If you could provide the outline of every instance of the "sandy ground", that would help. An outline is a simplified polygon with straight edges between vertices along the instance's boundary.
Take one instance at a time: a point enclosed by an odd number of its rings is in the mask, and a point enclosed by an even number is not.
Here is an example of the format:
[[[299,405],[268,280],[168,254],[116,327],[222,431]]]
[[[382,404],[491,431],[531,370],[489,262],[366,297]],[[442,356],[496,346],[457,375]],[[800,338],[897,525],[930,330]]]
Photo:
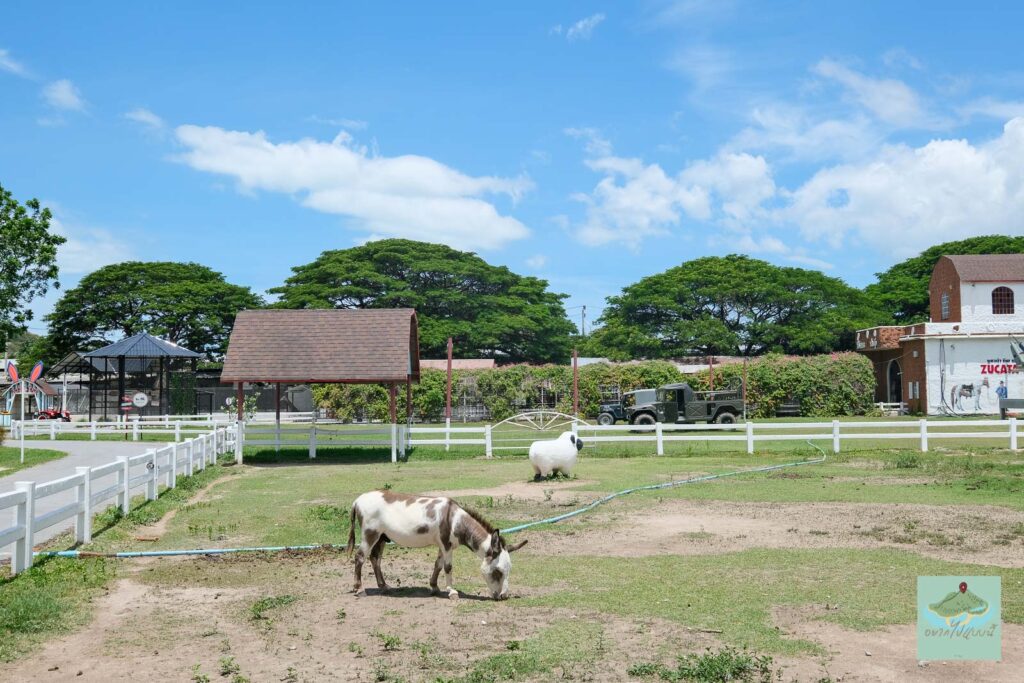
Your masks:
[[[194,667],[214,681],[221,680],[221,659],[231,657],[251,681],[373,681],[385,672],[416,681],[463,675],[474,661],[507,650],[508,642],[527,639],[546,627],[578,620],[600,624],[604,634],[590,662],[564,665],[539,680],[622,681],[630,664],[661,658],[667,664],[680,652],[698,652],[721,645],[716,635],[658,619],[633,620],[599,613],[524,607],[483,599],[483,583],[460,586],[464,597],[456,601],[432,596],[424,587],[431,567],[419,556],[389,551],[384,566],[395,592],[358,598],[348,592],[352,574],[350,559],[335,552],[185,559],[156,559],[119,565],[120,577],[94,605],[91,625],[53,640],[19,662],[0,666],[0,681],[79,681],[192,680]],[[642,514],[610,506],[595,512],[591,523],[574,534],[551,535],[543,552],[566,555],[709,554],[751,548],[901,547],[937,557],[963,559],[1007,567],[1024,567],[1024,539],[1005,535],[1023,516],[1003,508],[905,505],[743,503],[671,500],[652,503]],[[785,681],[943,681],[950,680],[1019,681],[1024,670],[1024,626],[1004,625],[1002,663],[937,663],[918,665],[913,623],[869,632],[852,631],[820,619],[826,607],[776,609],[772,618],[783,633],[822,644],[828,656],[777,659]],[[534,484],[515,483],[488,489],[430,492],[458,497],[488,496],[513,502],[590,500],[598,494],[577,491],[585,479]],[[297,596],[296,602],[270,611],[268,619],[254,620],[249,609],[257,599],[285,593]],[[385,649],[383,633],[401,638],[397,649]],[[513,585],[517,598],[543,592]],[[169,518],[145,530],[146,534],[164,530]],[[167,569],[187,579],[166,582]],[[209,486],[195,496],[198,501],[211,495]],[[367,565],[366,585],[374,585]],[[458,562],[473,561],[463,553]]]

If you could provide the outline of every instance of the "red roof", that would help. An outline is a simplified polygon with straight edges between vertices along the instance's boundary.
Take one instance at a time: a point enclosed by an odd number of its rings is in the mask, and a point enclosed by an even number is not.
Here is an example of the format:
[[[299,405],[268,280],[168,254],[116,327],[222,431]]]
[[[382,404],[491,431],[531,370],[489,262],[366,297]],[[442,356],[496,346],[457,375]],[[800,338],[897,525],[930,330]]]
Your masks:
[[[368,309],[304,310],[266,309],[239,311],[230,337],[221,378],[221,382],[351,383],[402,382],[419,379],[420,370],[417,317],[414,309]]]
[[[956,270],[961,282],[1024,282],[1024,254],[989,254],[985,255],[954,255],[942,257],[949,260]]]

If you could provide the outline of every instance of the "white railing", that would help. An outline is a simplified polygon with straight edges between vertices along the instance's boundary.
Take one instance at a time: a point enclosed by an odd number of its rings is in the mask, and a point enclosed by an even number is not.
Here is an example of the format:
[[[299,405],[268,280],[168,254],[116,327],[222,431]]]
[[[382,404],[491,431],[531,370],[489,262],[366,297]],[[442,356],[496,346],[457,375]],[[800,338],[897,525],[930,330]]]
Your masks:
[[[8,509],[14,509],[14,525],[0,530],[0,550],[13,544],[11,575],[23,572],[32,566],[34,539],[39,532],[73,519],[76,543],[88,543],[92,539],[92,515],[115,503],[126,515],[129,511],[133,491],[143,487],[147,500],[156,500],[161,482],[168,488],[176,488],[178,475],[190,476],[216,462],[218,455],[234,450],[239,455],[234,425],[218,425],[210,432],[133,456],[122,456],[107,464],[95,467],[77,467],[74,474],[50,482],[17,481],[13,492],[0,494],[0,513]],[[41,501],[71,490],[75,491],[74,500],[42,514],[36,512]]]
[[[164,415],[158,420],[146,420],[138,418],[116,421],[66,422],[58,420],[29,420],[12,422],[10,439],[20,438],[23,430],[25,436],[48,436],[50,440],[57,440],[63,435],[88,435],[89,440],[96,440],[100,436],[106,434],[117,434],[130,435],[132,441],[139,441],[143,434],[154,434],[173,435],[175,441],[180,441],[183,435],[196,434],[209,430],[212,426],[234,424],[228,421],[219,421],[183,419],[164,420]]]
[[[757,442],[786,441],[831,440],[833,452],[840,453],[843,440],[903,440],[915,442],[922,453],[929,451],[929,441],[937,439],[1000,439],[1010,450],[1017,450],[1019,434],[1016,417],[1008,420],[972,420],[963,422],[925,419],[900,421],[844,422],[837,420],[826,422],[762,422],[750,421],[740,424],[664,424],[621,426],[573,425],[572,429],[587,443],[633,443],[654,442],[657,455],[663,455],[665,442],[745,442],[747,454],[753,454]],[[675,434],[680,431],[697,433]]]
[[[493,453],[492,436],[492,425],[473,427],[452,427],[450,421],[446,421],[446,425],[437,427],[412,426],[404,430],[407,448],[422,445],[444,445],[447,452],[452,446],[483,446],[486,457],[492,457]],[[426,435],[426,438],[415,438],[418,434]]]

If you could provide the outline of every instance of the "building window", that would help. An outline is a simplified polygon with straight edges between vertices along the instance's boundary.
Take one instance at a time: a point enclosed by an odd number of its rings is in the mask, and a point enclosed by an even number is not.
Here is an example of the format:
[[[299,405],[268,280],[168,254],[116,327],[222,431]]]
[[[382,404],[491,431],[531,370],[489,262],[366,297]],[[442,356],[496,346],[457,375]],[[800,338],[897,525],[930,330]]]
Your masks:
[[[943,293],[940,298],[941,306],[941,320],[947,320],[950,315],[950,298],[948,293]]]
[[[1000,315],[1010,315],[1014,314],[1014,291],[1007,287],[1002,286],[994,289],[992,293],[992,304],[993,314]]]

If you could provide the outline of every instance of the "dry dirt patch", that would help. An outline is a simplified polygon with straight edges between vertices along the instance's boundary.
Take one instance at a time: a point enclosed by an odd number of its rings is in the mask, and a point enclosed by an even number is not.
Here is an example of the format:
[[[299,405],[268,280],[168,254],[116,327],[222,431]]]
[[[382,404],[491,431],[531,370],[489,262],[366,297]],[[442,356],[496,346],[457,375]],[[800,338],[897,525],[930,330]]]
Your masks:
[[[1024,626],[1003,623],[1002,662],[939,662],[919,663],[916,658],[916,628],[914,624],[899,625],[866,632],[850,630],[818,618],[826,612],[824,607],[812,608],[776,608],[773,612],[774,623],[787,635],[820,643],[830,653],[827,658],[783,659],[784,680],[817,681],[824,678],[839,681],[865,681],[890,683],[969,680],[996,683],[1020,682],[1024,668]]]
[[[576,490],[578,487],[594,483],[592,480],[578,479],[555,480],[536,482],[510,482],[499,486],[487,488],[450,490],[426,492],[422,495],[456,498],[456,499],[473,496],[478,497],[492,497],[496,499],[512,498],[533,501],[541,501],[550,500],[556,502],[564,502],[568,500],[585,498],[590,499],[598,497],[598,493]]]
[[[568,535],[549,541],[548,552],[566,555],[606,555],[619,556],[716,554],[754,548],[873,548],[890,547],[911,548],[924,555],[956,561],[969,561],[1006,567],[1024,567],[1024,536],[1012,533],[1024,520],[1024,514],[996,506],[943,506],[896,504],[831,503],[744,503],[724,501],[665,500],[642,511],[623,513],[611,506],[600,508],[589,517],[600,526],[583,534]]]

